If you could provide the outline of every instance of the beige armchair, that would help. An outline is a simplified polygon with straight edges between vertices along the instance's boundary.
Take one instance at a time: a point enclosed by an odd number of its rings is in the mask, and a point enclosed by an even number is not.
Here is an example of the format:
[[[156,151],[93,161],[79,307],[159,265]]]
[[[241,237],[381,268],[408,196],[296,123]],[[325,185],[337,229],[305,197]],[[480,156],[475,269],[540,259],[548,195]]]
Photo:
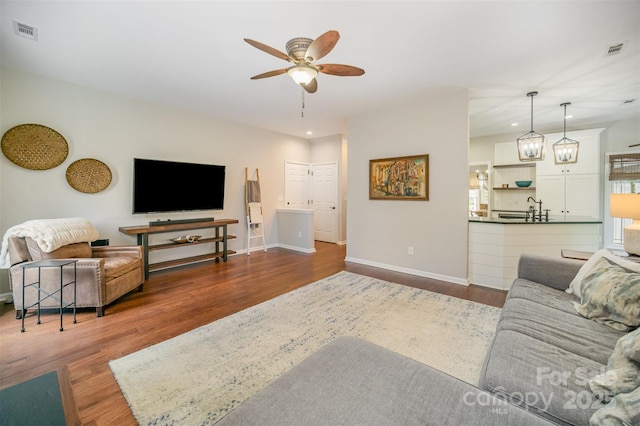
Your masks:
[[[34,240],[28,237],[12,237],[7,240],[10,263],[10,282],[12,287],[16,318],[22,318],[24,306],[29,306],[37,301],[37,290],[26,288],[24,304],[22,298],[23,273],[26,273],[25,284],[37,281],[37,268],[23,268],[27,263],[47,259],[77,259],[76,268],[76,307],[95,307],[97,316],[103,316],[105,307],[115,300],[134,289],[142,290],[144,280],[143,255],[142,246],[111,246],[91,247],[89,243],[78,243],[66,245],[48,253],[42,251]],[[49,268],[42,268],[40,280],[41,287],[50,292],[60,286],[60,271]],[[41,304],[42,308],[59,307],[59,302],[51,298],[47,298]],[[73,302],[73,291],[65,291],[63,303]],[[70,279],[71,269],[65,269],[65,282]]]

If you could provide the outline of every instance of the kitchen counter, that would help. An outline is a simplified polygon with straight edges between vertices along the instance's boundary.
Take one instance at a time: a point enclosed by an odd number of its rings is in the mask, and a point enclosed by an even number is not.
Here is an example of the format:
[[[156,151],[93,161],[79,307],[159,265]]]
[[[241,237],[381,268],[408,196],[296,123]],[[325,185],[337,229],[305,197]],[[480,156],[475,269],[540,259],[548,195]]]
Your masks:
[[[602,221],[587,217],[583,218],[575,217],[567,219],[560,217],[551,217],[549,222],[526,222],[522,219],[488,218],[475,218],[469,218],[468,281],[470,283],[508,291],[517,274],[517,268],[520,255],[525,253],[556,257],[561,257],[562,250],[569,250],[595,252],[599,249],[602,230]]]
[[[522,218],[513,219],[507,218],[472,217],[469,217],[469,222],[491,223],[500,224],[527,224],[531,225],[533,224],[537,225],[554,224],[602,224],[601,220],[588,217],[570,217],[572,218],[556,217],[551,216],[548,221],[538,222],[526,221]]]

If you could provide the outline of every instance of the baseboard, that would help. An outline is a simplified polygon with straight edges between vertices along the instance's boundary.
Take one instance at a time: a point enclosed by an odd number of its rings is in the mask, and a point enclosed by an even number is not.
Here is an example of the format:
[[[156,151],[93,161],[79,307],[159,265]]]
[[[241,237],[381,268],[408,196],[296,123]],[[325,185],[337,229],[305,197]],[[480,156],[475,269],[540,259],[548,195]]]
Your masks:
[[[243,249],[236,249],[234,255],[245,254],[249,251],[252,252],[261,251],[265,251],[264,246],[260,245],[261,246],[253,246],[249,249],[251,250]],[[271,248],[275,248],[280,246],[277,244],[267,244],[266,247],[267,250]]]
[[[453,277],[409,268],[375,262],[367,260],[350,257],[347,256],[344,261],[356,263],[388,270],[434,279],[460,285],[469,286],[468,280],[457,277]]]
[[[306,253],[315,253],[316,249],[315,248],[311,248],[311,249],[283,244],[278,244],[278,247],[287,249],[301,252]]]
[[[1,294],[0,295],[0,302],[3,302],[7,304],[12,303],[13,303],[13,298],[12,293],[3,293]]]
[[[348,243],[345,241],[339,241],[335,244],[340,245],[345,245]]]

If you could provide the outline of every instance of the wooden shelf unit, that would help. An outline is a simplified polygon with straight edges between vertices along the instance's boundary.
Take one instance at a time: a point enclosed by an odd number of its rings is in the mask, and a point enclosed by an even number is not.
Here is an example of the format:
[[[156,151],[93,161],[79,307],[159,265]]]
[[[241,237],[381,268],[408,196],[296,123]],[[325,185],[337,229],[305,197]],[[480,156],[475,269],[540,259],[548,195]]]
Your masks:
[[[521,191],[526,190],[535,190],[535,187],[530,186],[528,187],[516,187],[518,186],[512,187],[511,186],[506,188],[500,187],[495,187],[491,189],[496,190],[501,190],[510,191],[517,190]]]
[[[236,238],[236,235],[229,235],[227,231],[227,226],[231,224],[237,224],[239,220],[233,219],[222,219],[218,220],[197,221],[189,222],[180,221],[176,223],[165,222],[157,225],[142,225],[136,226],[120,227],[119,231],[128,235],[136,235],[138,244],[143,246],[144,256],[144,261],[145,279],[148,278],[151,271],[173,267],[188,263],[199,262],[209,260],[214,260],[218,263],[221,258],[226,262],[229,254],[234,254],[234,251],[228,249],[228,240]],[[210,238],[204,238],[192,243],[164,243],[149,245],[149,235],[152,234],[173,232],[181,230],[207,229],[212,227],[215,231],[215,236]],[[195,245],[206,244],[211,244],[215,244],[215,252],[194,256],[185,257],[151,264],[149,262],[149,252],[159,250],[183,248]]]

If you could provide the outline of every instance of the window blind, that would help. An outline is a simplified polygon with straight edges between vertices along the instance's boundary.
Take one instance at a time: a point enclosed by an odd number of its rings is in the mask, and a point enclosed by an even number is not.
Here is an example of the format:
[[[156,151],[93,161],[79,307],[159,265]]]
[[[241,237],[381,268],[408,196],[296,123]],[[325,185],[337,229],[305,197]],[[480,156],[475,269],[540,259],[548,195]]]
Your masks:
[[[610,169],[609,176],[609,181],[630,180],[636,180],[640,179],[640,153],[629,153],[625,154],[614,154],[609,156]]]

